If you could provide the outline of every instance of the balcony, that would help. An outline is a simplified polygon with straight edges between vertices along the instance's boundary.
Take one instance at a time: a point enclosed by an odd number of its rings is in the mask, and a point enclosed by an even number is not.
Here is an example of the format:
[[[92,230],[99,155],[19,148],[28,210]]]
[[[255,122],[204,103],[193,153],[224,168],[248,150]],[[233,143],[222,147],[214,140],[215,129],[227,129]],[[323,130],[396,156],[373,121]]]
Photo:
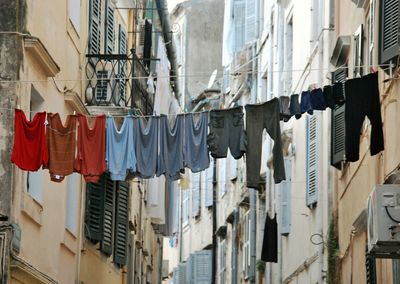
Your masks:
[[[89,55],[85,55],[88,59],[85,70],[86,80],[85,96],[86,104],[90,110],[99,109],[114,109],[113,113],[117,113],[126,112],[132,109],[138,109],[144,114],[152,114],[153,110],[153,96],[147,93],[147,78],[149,74],[143,63],[133,51],[130,55],[118,54],[109,54],[105,55],[101,54]]]

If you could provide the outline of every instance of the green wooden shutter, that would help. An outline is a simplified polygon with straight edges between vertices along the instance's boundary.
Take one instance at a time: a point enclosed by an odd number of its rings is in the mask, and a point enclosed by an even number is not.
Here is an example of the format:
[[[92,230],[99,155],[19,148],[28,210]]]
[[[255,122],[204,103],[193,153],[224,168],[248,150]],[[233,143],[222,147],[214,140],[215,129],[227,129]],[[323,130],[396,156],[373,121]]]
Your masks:
[[[400,44],[400,37],[399,33],[400,25],[400,0],[381,0],[380,3],[380,24],[379,51],[380,63],[388,63],[390,60],[395,61],[399,54]]]
[[[280,191],[280,214],[281,220],[280,227],[280,231],[282,235],[288,235],[290,231],[291,221],[291,172],[292,168],[291,163],[291,158],[285,158],[284,161],[285,166],[286,180],[281,182]]]
[[[317,203],[318,193],[317,193],[319,181],[318,164],[319,166],[318,159],[318,145],[319,135],[318,126],[317,115],[313,115],[311,116],[307,116],[307,131],[306,166],[306,206],[312,206]]]
[[[366,283],[369,284],[375,284],[377,283],[376,276],[376,261],[375,256],[371,255],[366,252],[365,258],[366,272]],[[366,251],[368,250],[366,247]],[[398,282],[394,282],[392,283],[396,283]]]
[[[105,53],[108,54],[112,54],[114,50],[114,9],[111,4],[110,1],[107,1],[106,10],[106,15],[105,36]]]
[[[103,253],[107,255],[111,255],[112,253],[113,242],[114,220],[114,215],[115,193],[115,186],[116,182],[112,181],[109,174],[105,174],[106,178],[104,190],[104,206],[103,229],[103,236],[100,248]]]
[[[90,7],[89,28],[89,54],[99,54],[100,52],[100,38],[101,16],[101,0],[91,0],[90,3]]]
[[[192,199],[192,215],[193,217],[197,217],[199,216],[201,211],[200,208],[200,173],[192,173],[191,176]]]
[[[341,106],[336,105],[332,111],[331,116],[331,165],[340,170],[341,168],[341,164],[345,159],[345,103]],[[339,82],[344,83],[346,79],[347,73],[346,69],[339,69],[332,73],[332,83]]]
[[[118,53],[121,54],[126,55],[127,53],[127,34],[125,28],[121,25],[119,25],[119,29],[118,49]]]
[[[127,262],[127,251],[128,233],[129,211],[129,183],[125,182],[118,182],[115,207],[115,227],[114,246],[114,250],[113,254],[114,258],[114,263],[121,265],[125,265]]]
[[[99,183],[86,183],[86,199],[85,222],[85,234],[88,239],[95,243],[98,241],[102,240],[103,234],[103,227],[104,195],[104,191],[105,177],[101,176]]]
[[[123,102],[127,101],[126,100],[125,98],[126,90],[126,84],[127,80],[125,78],[127,77],[126,66],[126,62],[120,61],[119,62],[118,68],[119,70],[119,77],[122,79],[119,79],[119,87],[120,97]],[[126,31],[122,25],[119,25],[118,38],[118,53],[121,54],[126,55],[127,53],[127,35]]]

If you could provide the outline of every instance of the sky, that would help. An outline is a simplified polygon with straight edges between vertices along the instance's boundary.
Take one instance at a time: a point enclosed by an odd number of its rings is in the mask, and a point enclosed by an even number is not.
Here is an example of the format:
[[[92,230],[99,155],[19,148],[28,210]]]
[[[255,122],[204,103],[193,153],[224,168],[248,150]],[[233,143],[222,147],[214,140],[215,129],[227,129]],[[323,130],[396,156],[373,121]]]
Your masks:
[[[172,10],[175,6],[176,5],[179,3],[186,1],[184,0],[167,0],[168,4],[168,10],[171,11],[172,11]]]

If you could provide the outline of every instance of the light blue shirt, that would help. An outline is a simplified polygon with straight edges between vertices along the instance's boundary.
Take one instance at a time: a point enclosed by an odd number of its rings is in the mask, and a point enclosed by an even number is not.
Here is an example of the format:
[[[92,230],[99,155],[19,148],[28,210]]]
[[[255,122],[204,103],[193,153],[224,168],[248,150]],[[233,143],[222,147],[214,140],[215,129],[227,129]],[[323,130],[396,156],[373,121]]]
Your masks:
[[[134,121],[132,116],[126,116],[119,131],[115,124],[113,117],[107,117],[106,154],[107,168],[111,175],[112,180],[124,181],[129,171],[134,173],[136,170],[136,164],[137,162],[134,144]]]

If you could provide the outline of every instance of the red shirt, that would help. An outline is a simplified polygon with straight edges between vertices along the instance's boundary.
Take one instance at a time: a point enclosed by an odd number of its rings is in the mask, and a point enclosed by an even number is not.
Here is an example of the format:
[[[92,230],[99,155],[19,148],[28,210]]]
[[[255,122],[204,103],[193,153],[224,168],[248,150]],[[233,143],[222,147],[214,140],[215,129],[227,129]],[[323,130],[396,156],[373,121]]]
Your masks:
[[[78,117],[79,122],[78,133],[78,141],[77,145],[78,149],[78,155],[75,161],[75,171],[82,174],[84,177],[86,182],[98,182],[102,173],[104,173],[106,169],[105,152],[105,134],[106,130],[105,125],[106,118],[104,114],[96,117],[94,123],[93,128],[90,128],[87,121],[86,116],[79,114]]]
[[[23,111],[19,109],[15,109],[14,130],[15,130],[13,151],[11,157],[11,162],[18,166],[20,169],[28,171],[37,171],[42,166],[46,167],[48,162],[48,152],[46,140],[46,135],[45,131],[46,127],[45,123],[46,119],[46,112],[40,112],[36,113],[32,121],[28,121]]]

